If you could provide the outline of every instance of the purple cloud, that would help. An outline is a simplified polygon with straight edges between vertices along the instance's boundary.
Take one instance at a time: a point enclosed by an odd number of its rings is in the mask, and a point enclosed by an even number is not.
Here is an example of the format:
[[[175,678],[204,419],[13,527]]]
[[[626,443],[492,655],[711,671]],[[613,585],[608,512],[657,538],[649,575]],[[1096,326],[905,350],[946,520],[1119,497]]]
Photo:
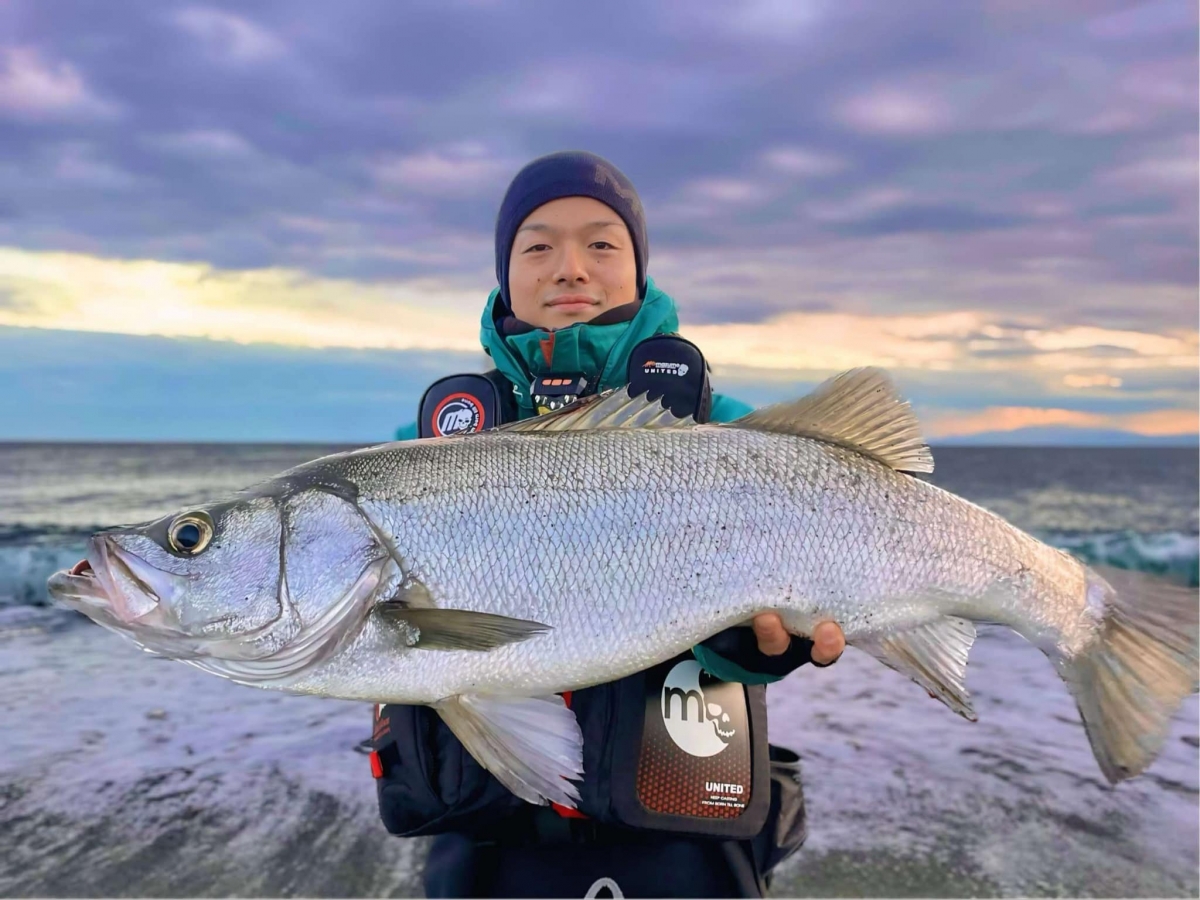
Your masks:
[[[614,6],[595,17],[568,5],[362,2],[334,7],[319,2],[114,4],[79,0],[67,15],[34,0],[14,0],[0,14],[0,118],[7,144],[0,170],[0,245],[187,261],[237,268],[285,266],[343,278],[400,279],[431,276],[489,283],[491,226],[505,181],[526,160],[550,150],[581,146],[609,156],[635,179],[650,214],[653,274],[707,318],[737,307],[741,319],[793,308],[856,308],[874,303],[905,310],[983,306],[1121,326],[1137,314],[1156,327],[1195,326],[1177,297],[1196,286],[1197,65],[1194,10],[1185,0],[1145,3],[882,3],[796,4],[765,0],[737,7]],[[739,273],[748,286],[736,289],[699,277],[715,268]]]

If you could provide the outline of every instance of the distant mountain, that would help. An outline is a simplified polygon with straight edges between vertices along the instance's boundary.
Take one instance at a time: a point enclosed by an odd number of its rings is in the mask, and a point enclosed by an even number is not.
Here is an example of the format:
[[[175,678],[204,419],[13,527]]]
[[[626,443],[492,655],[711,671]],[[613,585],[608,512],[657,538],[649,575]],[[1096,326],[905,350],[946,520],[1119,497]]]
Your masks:
[[[1117,429],[1095,429],[1058,426],[1034,426],[1008,431],[996,431],[937,439],[930,442],[940,446],[1012,446],[1016,445],[1037,446],[1114,446],[1158,447],[1175,447],[1196,448],[1200,443],[1200,435],[1147,436]]]

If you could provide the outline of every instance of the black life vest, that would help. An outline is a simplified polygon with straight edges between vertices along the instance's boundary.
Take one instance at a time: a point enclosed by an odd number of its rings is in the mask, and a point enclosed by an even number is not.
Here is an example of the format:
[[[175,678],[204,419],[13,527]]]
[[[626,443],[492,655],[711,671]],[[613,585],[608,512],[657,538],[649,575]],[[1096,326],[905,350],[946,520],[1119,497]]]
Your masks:
[[[697,346],[677,335],[655,335],[638,343],[630,354],[626,378],[631,396],[647,395],[650,400],[658,399],[678,417],[692,416],[698,422],[706,422],[711,414],[712,396],[706,361]],[[484,373],[461,373],[442,378],[431,384],[420,400],[418,419],[418,437],[436,437],[467,431],[475,432],[516,420],[517,410],[511,384],[497,369]],[[583,396],[595,393],[596,386],[580,373],[554,373],[537,376],[531,385],[531,392],[540,413],[554,411]]]

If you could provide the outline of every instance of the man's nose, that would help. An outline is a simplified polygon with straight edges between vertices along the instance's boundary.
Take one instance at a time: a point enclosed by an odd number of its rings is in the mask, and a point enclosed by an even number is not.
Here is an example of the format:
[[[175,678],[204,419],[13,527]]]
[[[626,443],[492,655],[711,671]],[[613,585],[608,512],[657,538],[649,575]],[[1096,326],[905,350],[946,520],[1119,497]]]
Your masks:
[[[560,257],[556,282],[565,282],[588,281],[588,276],[584,254],[579,249],[570,246],[564,247]]]

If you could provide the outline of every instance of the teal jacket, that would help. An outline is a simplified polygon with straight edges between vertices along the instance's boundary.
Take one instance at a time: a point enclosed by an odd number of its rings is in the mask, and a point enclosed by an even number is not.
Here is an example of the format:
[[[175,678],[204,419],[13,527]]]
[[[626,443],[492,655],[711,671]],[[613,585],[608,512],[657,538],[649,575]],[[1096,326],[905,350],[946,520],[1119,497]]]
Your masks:
[[[535,376],[552,372],[579,372],[602,391],[625,385],[630,354],[637,344],[652,335],[678,332],[678,318],[674,300],[648,278],[646,295],[637,314],[629,321],[612,324],[577,323],[555,332],[549,361],[545,354],[546,331],[538,329],[524,334],[503,335],[495,328],[499,288],[492,290],[483,312],[480,337],[482,345],[496,367],[513,386],[520,418],[530,418],[537,414],[529,391]],[[692,651],[704,668],[719,679],[747,684],[763,684],[776,681],[782,677],[750,672],[703,646],[696,646]],[[711,421],[730,422],[752,411],[753,407],[731,397],[713,393]],[[417,435],[417,425],[413,423],[396,431],[396,440],[414,439]]]
[[[541,329],[523,334],[504,336],[497,331],[495,321],[499,290],[492,290],[482,314],[480,341],[495,366],[513,386],[520,419],[536,415],[529,390],[535,376],[552,372],[576,372],[584,374],[601,391],[622,386],[626,383],[629,356],[636,344],[653,335],[678,332],[678,318],[674,300],[648,278],[646,295],[636,316],[629,321],[605,325],[581,323],[556,331],[551,360],[546,362],[542,344],[547,333]],[[712,421],[729,422],[750,412],[754,407],[727,396],[714,393],[711,415]],[[399,428],[394,435],[397,441],[417,438],[417,424],[413,422]]]
[[[630,321],[604,325],[578,323],[555,332],[551,358],[548,363],[542,350],[546,332],[541,330],[516,335],[502,336],[495,327],[495,305],[498,301],[499,289],[493,290],[482,314],[480,342],[499,370],[514,386],[520,418],[532,417],[536,413],[529,390],[535,376],[552,372],[582,372],[601,392],[627,384],[627,372],[630,354],[637,344],[653,335],[677,332],[679,324],[674,300],[648,278],[646,295],[636,316]],[[712,421],[731,421],[752,411],[753,407],[723,395],[713,395]]]

